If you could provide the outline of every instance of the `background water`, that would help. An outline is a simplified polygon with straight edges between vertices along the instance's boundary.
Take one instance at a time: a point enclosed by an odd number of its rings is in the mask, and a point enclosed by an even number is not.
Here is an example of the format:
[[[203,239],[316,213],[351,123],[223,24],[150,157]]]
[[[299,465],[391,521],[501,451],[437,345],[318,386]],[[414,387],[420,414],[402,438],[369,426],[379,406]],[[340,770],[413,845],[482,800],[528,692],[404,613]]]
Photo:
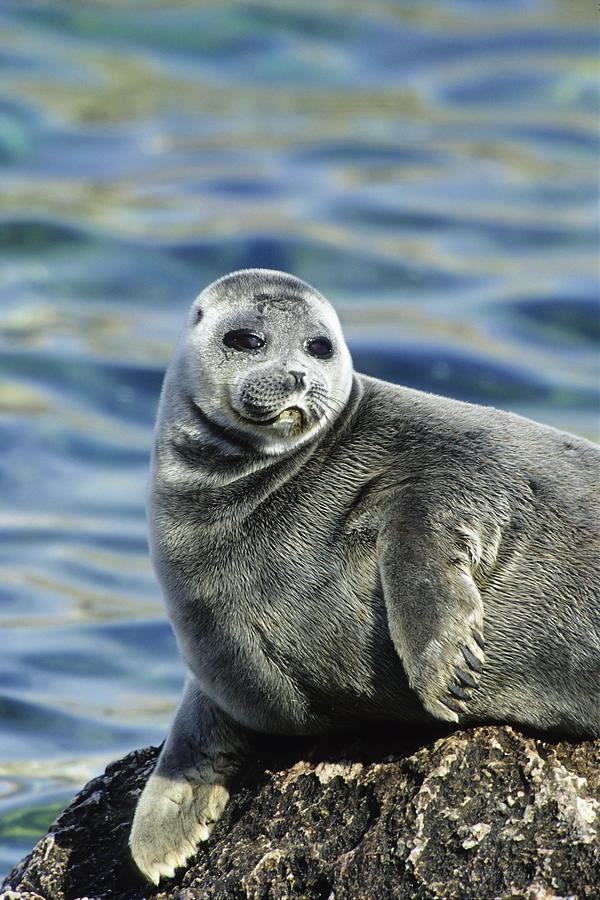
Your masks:
[[[82,783],[128,749],[161,741],[180,690],[182,670],[148,561],[145,536],[144,494],[153,419],[163,371],[188,303],[207,282],[235,268],[255,265],[284,268],[316,284],[339,308],[358,369],[413,386],[516,411],[597,439],[598,340],[596,198],[596,4],[588,0],[458,0],[454,2],[269,0],[262,2],[0,0],[0,332],[3,350],[0,374],[0,872],[28,850]]]

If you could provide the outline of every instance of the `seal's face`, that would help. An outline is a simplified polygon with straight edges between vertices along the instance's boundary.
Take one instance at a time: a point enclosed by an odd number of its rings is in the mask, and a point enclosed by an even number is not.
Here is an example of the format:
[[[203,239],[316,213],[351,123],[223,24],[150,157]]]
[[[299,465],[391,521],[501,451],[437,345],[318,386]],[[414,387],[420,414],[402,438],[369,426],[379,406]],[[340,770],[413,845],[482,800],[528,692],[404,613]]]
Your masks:
[[[352,378],[352,364],[335,312],[323,297],[303,282],[291,276],[269,270],[247,270],[226,277],[207,288],[193,304],[184,339],[186,390],[205,427],[226,453],[241,441],[264,453],[272,455],[288,451],[312,438],[341,412],[349,396]]]

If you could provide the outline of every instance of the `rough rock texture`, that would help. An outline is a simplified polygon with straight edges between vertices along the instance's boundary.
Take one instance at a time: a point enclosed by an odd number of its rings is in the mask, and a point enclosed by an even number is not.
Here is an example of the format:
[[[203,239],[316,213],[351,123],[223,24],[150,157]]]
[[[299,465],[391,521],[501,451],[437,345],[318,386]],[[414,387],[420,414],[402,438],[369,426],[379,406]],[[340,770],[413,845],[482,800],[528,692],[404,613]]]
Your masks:
[[[391,729],[359,737],[272,743],[239,782],[223,818],[186,872],[156,889],[139,881],[128,859],[127,836],[136,799],[157,755],[156,748],[135,752],[108,767],[105,774],[89,782],[26,859],[18,865],[5,882],[2,900],[63,900],[113,898],[122,900],[220,898],[302,898],[306,900],[384,900],[388,898],[455,898],[462,900],[548,900],[600,897],[600,741],[573,742],[527,736],[508,727],[489,726],[450,733],[419,732],[408,737]]]

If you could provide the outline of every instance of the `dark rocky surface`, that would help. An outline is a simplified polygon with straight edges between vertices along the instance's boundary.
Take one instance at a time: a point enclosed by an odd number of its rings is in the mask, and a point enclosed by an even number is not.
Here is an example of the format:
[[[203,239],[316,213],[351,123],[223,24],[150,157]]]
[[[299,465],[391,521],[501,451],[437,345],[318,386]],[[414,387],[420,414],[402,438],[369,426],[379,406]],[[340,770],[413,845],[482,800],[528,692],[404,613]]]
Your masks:
[[[332,739],[272,742],[239,781],[224,816],[187,870],[156,888],[140,882],[128,858],[127,839],[136,799],[158,753],[155,747],[137,751],[115,763],[83,789],[26,859],[15,868],[3,886],[2,900],[143,900],[192,900],[196,898],[338,900],[384,900],[388,898],[455,898],[459,900],[550,900],[600,897],[600,740],[578,742],[527,735],[506,726],[487,726],[464,731],[411,733],[410,738],[394,729]]]

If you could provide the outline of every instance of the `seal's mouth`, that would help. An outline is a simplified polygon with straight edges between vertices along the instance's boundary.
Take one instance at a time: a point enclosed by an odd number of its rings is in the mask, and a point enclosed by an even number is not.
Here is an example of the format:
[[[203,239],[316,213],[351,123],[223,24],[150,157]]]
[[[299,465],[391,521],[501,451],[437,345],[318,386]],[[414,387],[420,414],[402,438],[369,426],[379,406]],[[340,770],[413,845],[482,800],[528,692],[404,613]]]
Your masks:
[[[275,416],[268,419],[248,419],[253,425],[262,426],[269,426],[275,424],[286,424],[299,430],[305,427],[307,423],[307,417],[305,411],[297,406],[290,406]]]

